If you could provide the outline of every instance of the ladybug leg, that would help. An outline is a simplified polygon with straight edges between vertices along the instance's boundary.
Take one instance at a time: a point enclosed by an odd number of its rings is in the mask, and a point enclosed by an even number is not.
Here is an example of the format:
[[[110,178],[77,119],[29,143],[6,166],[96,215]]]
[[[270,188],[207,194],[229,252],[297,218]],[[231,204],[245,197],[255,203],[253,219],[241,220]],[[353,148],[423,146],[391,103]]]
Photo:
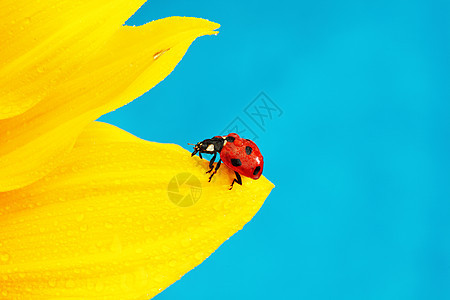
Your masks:
[[[214,175],[215,175],[221,164],[221,160],[219,159],[218,163],[217,163],[215,168],[214,171],[209,178],[209,183]]]
[[[195,150],[191,153],[191,157],[198,153],[200,158],[202,159],[201,151],[200,153],[199,150]]]
[[[217,153],[214,153],[213,157],[211,159],[209,164],[210,170],[205,173],[209,173],[213,170],[214,166],[213,164],[215,161]]]
[[[233,187],[233,185],[235,182],[239,184],[240,185],[242,185],[242,182],[241,177],[239,173],[235,171],[236,178],[233,181],[229,189],[230,191]]]

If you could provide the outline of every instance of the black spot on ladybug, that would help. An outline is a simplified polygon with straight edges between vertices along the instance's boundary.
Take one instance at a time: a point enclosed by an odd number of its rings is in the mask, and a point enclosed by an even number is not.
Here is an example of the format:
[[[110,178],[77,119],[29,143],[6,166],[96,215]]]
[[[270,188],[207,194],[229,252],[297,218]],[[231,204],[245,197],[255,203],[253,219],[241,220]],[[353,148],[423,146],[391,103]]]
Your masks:
[[[235,138],[231,136],[227,136],[226,139],[227,142],[232,142],[232,144],[235,140]]]
[[[236,167],[241,166],[242,164],[240,159],[231,159],[231,164]]]
[[[250,146],[246,146],[245,150],[247,155],[250,155],[252,152],[252,148]]]
[[[253,175],[257,175],[260,171],[261,167],[260,169],[260,166],[257,166],[254,171],[253,174]]]

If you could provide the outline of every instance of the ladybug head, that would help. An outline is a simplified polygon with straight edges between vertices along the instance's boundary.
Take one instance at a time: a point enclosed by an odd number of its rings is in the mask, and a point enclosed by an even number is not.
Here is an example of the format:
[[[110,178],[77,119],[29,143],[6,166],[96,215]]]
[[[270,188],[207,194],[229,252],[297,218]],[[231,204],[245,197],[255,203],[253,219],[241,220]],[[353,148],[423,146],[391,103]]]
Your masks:
[[[204,141],[198,143],[194,146],[194,150],[191,155],[192,156],[193,156],[198,153],[199,153],[200,158],[202,158],[201,153],[204,153],[213,154],[221,151],[223,147],[224,143],[224,139],[221,137],[212,137],[214,138],[203,140]]]

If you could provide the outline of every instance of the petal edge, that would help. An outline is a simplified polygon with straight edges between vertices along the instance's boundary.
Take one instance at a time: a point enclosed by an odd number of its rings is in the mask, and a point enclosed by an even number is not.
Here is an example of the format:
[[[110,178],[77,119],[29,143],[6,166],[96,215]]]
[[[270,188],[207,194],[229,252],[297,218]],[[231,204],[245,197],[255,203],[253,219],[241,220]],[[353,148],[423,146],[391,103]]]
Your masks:
[[[71,80],[57,87],[41,102],[23,114],[16,117],[0,121],[0,191],[7,191],[25,186],[44,176],[53,169],[70,149],[81,130],[89,123],[104,114],[128,103],[153,87],[168,75],[182,58],[192,42],[199,36],[207,34],[214,34],[218,24],[198,18],[172,17],[149,23],[139,27],[122,27],[92,59],[71,76]],[[161,50],[172,49],[162,54]],[[154,60],[155,53],[161,54]],[[151,39],[143,39],[150,34]]]
[[[2,256],[9,258],[0,262],[0,285],[9,296],[26,298],[53,297],[82,297],[86,299],[105,297],[112,299],[149,299],[174,282],[209,256],[219,246],[249,221],[258,210],[274,186],[262,176],[257,182],[244,177],[243,186],[237,186],[231,191],[227,190],[234,173],[225,168],[220,169],[214,182],[208,184],[206,172],[208,161],[190,157],[189,152],[176,145],[152,143],[124,135],[122,131],[110,125],[94,123],[88,127],[62,165],[47,177],[25,188],[1,194],[0,209],[0,240],[2,244]],[[168,184],[173,178],[187,172],[201,181],[201,195],[195,204],[188,206],[176,206],[169,197]],[[189,185],[186,191],[181,183],[179,193],[189,193]],[[120,142],[111,142],[116,134]],[[93,139],[94,134],[101,138]],[[93,128],[96,133],[89,132]]]

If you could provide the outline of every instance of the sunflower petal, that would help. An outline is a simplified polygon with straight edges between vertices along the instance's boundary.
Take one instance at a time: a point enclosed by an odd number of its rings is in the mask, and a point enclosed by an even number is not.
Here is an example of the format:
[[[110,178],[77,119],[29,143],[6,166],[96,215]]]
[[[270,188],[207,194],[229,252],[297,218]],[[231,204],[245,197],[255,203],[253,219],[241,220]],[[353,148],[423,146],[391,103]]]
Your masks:
[[[173,17],[152,22],[140,27],[122,27],[90,60],[71,75],[69,80],[56,86],[40,103],[19,116],[0,121],[0,191],[6,191],[25,186],[46,175],[53,169],[70,149],[81,130],[90,122],[104,114],[126,104],[147,91],[167,76],[181,59],[190,45],[198,36],[218,33],[214,31],[219,25],[202,19]]]
[[[209,256],[219,246],[248,222],[259,209],[274,186],[263,177],[256,181],[243,177],[243,185],[227,190],[235,173],[225,167],[221,168],[210,184],[207,179],[208,162],[197,157],[191,158],[189,152],[176,145],[147,142],[131,136],[113,126],[101,123],[93,123],[82,134],[71,152],[60,166],[44,178],[24,188],[0,194],[0,295],[11,298],[35,299],[64,298],[76,297],[87,299],[104,297],[108,299],[149,299],[174,282]]]
[[[129,17],[143,4],[146,0],[99,0],[83,1],[61,0],[31,1],[21,0],[3,0],[0,5],[0,119],[12,117],[22,113],[29,109],[43,99],[61,82],[65,80],[74,72],[78,70],[81,64],[112,36]]]

